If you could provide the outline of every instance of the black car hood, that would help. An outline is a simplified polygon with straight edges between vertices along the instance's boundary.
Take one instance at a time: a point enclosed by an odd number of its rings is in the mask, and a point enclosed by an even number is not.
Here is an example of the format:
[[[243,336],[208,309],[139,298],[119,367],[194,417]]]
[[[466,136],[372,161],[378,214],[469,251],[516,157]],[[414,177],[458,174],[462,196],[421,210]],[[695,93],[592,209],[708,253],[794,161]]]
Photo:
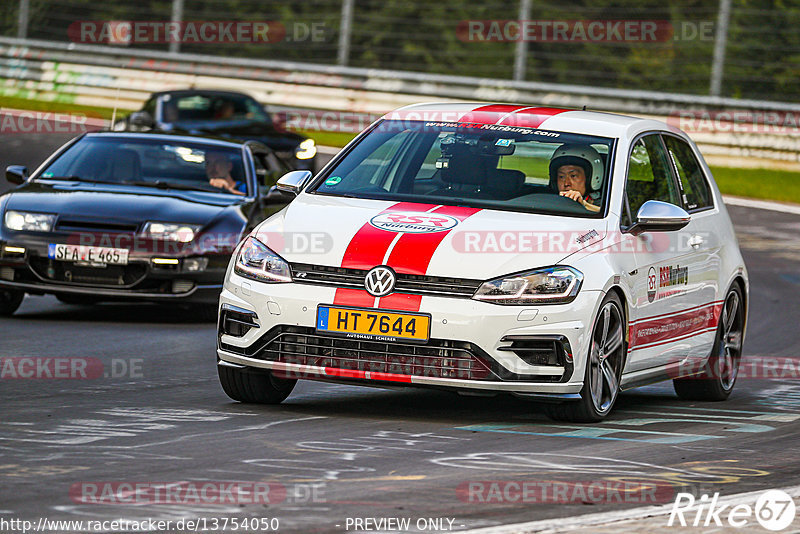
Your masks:
[[[230,195],[194,191],[166,190],[136,186],[66,182],[61,183],[47,182],[31,182],[8,193],[5,209],[51,213],[81,220],[98,220],[140,224],[145,221],[171,222],[189,224],[206,225],[227,208],[233,209],[243,201]]]
[[[292,151],[306,138],[296,133],[282,129],[278,129],[272,124],[247,120],[236,120],[234,121],[198,121],[170,124],[170,131],[177,132],[184,132],[195,135],[199,134],[239,140],[256,140],[277,151]]]

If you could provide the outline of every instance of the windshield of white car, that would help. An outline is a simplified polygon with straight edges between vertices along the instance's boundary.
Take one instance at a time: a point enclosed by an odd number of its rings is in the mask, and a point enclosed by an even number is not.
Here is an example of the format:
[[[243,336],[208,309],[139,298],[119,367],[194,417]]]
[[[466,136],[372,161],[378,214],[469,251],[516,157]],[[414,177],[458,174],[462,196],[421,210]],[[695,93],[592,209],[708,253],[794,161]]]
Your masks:
[[[318,194],[397,201],[469,206],[501,210],[583,217],[602,217],[611,171],[609,154],[613,153],[614,139],[524,127],[477,124],[413,121],[382,121],[342,158],[337,164],[322,175],[308,191]],[[559,179],[558,173],[571,176]]]
[[[244,194],[248,193],[241,150],[233,147],[212,145],[172,140],[89,135],[74,143],[38,175],[38,179],[75,181],[132,185],[169,189],[195,190],[226,194],[231,194],[235,191]]]

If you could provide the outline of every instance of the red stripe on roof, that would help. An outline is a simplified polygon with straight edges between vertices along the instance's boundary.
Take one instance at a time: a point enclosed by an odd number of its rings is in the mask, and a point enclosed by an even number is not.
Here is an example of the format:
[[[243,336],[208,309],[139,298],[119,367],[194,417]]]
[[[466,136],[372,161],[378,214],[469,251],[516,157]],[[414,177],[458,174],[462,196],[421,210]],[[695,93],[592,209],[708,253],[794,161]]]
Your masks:
[[[496,104],[479,107],[463,115],[458,122],[461,123],[496,124],[503,116],[526,107],[519,105]]]
[[[531,128],[538,128],[545,120],[561,113],[575,110],[541,107],[537,107],[519,110],[513,113],[502,120],[499,124]]]

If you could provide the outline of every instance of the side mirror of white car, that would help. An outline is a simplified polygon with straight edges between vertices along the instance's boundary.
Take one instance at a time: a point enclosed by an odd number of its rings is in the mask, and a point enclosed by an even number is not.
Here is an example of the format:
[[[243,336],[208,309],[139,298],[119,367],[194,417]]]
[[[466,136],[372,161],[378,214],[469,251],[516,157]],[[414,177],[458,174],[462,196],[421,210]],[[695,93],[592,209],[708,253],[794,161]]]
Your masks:
[[[634,223],[628,230],[635,235],[645,232],[674,231],[684,228],[690,221],[691,217],[685,210],[678,206],[665,202],[654,200],[648,200],[640,208],[637,214],[637,219]]]
[[[295,171],[292,171],[282,176],[276,183],[278,190],[298,194],[302,191],[303,188],[308,182],[312,176],[311,171],[305,170],[299,170]]]

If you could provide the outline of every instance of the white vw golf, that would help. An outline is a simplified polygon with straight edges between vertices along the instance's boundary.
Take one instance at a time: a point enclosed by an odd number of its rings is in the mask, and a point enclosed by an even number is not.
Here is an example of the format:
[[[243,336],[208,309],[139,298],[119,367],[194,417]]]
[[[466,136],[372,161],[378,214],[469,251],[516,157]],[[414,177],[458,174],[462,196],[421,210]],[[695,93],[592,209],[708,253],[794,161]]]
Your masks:
[[[384,116],[351,142],[314,178],[308,170],[288,173],[277,186],[297,196],[286,208],[263,222],[241,242],[231,259],[221,297],[218,330],[218,373],[224,391],[241,402],[279,403],[289,395],[298,378],[381,386],[401,385],[444,388],[471,395],[505,393],[541,400],[551,418],[593,422],[608,416],[621,390],[672,378],[679,397],[721,401],[729,396],[737,376],[747,315],[748,277],[727,212],[708,168],[692,141],[682,131],[660,122],[603,113],[510,105],[441,104],[406,107]]]

